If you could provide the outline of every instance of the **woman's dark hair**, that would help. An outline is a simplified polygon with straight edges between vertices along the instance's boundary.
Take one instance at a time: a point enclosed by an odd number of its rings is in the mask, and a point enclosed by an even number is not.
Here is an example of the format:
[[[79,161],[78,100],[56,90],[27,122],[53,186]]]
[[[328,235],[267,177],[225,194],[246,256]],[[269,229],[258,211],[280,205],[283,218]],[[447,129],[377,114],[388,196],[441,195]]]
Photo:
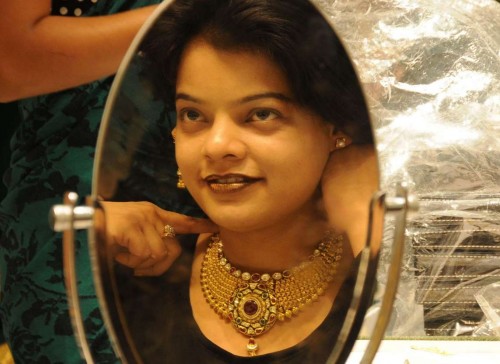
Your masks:
[[[372,136],[367,109],[354,69],[340,41],[324,18],[308,0],[176,0],[167,8],[149,31],[140,48],[145,57],[157,90],[166,100],[168,109],[175,110],[175,89],[178,67],[182,53],[188,43],[196,37],[200,36],[216,48],[223,50],[254,51],[269,57],[283,70],[298,104],[312,111],[350,136],[355,143],[372,143]]]

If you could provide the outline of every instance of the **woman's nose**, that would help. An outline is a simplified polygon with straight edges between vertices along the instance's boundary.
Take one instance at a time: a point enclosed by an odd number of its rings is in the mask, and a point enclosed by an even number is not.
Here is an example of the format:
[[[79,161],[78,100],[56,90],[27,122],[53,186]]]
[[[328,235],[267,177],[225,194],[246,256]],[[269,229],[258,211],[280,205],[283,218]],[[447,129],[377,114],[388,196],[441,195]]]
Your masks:
[[[246,146],[243,140],[244,136],[243,129],[234,121],[228,117],[219,117],[215,119],[207,133],[204,144],[204,154],[207,158],[212,160],[231,159],[237,160],[243,158],[246,154]]]

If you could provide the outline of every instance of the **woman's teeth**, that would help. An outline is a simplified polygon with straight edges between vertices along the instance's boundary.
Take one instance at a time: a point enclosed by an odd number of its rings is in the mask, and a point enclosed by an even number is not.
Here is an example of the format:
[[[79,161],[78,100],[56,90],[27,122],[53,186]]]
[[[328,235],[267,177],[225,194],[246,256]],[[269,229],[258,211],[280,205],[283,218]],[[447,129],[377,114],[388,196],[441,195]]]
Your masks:
[[[246,187],[256,180],[251,179],[238,176],[234,177],[230,177],[218,178],[212,179],[207,181],[208,185],[212,191],[217,192],[234,192],[242,189]]]
[[[228,184],[233,183],[241,183],[245,182],[245,179],[242,177],[231,177],[227,178],[220,178],[208,181],[210,182],[208,183]]]

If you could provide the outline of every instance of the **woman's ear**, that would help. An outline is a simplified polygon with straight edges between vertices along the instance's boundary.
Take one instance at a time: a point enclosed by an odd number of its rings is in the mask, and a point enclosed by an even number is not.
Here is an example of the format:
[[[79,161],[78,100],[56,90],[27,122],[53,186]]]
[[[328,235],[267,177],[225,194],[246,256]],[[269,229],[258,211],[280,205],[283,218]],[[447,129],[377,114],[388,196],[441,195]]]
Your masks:
[[[175,144],[176,134],[176,127],[174,127],[171,132],[171,135],[173,139],[173,140]]]
[[[352,139],[346,134],[341,131],[334,128],[332,128],[330,138],[331,138],[330,143],[330,151],[333,152],[336,150],[341,149],[346,147],[352,143]]]

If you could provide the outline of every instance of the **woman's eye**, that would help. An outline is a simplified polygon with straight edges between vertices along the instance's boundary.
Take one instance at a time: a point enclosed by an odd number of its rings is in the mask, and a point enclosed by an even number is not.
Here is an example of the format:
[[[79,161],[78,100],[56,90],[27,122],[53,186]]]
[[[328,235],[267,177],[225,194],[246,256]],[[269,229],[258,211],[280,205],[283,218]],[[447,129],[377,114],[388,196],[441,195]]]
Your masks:
[[[280,116],[277,112],[270,110],[264,109],[260,109],[262,110],[257,110],[252,113],[249,119],[251,121],[267,121],[275,119],[279,117]]]
[[[181,122],[182,121],[203,121],[203,116],[198,111],[194,110],[181,110],[180,115]]]

